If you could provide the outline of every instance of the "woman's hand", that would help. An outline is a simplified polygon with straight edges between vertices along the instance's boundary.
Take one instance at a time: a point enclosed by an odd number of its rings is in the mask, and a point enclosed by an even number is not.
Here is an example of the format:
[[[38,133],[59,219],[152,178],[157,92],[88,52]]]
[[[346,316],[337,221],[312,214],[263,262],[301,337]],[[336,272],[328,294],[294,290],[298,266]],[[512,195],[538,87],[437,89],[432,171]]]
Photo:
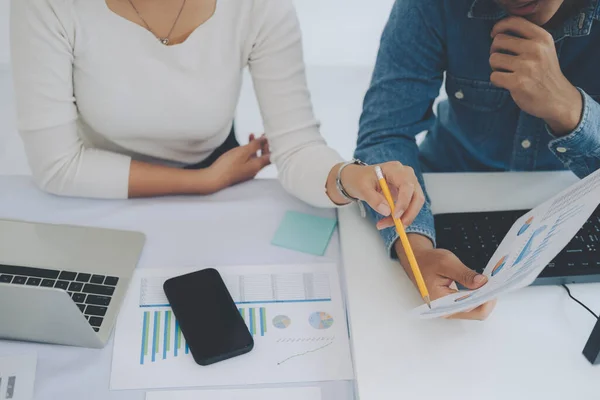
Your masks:
[[[388,162],[379,165],[383,172],[393,197],[396,199],[395,208],[396,217],[401,219],[405,226],[410,225],[418,214],[425,202],[425,195],[412,168],[397,162]],[[341,183],[349,195],[364,201],[380,214],[386,217],[377,224],[377,229],[383,229],[394,226],[389,205],[383,195],[373,166],[349,165],[343,169],[341,176]],[[348,203],[337,189],[335,182],[341,163],[331,170],[327,185],[327,190],[332,201],[338,204]]]
[[[261,155],[270,155],[271,153],[269,144],[267,140],[264,140],[264,142],[261,147]],[[249,142],[252,142],[257,139],[255,135],[253,133],[249,135]],[[263,135],[258,139],[264,139],[265,137],[264,132]]]
[[[257,139],[252,135],[250,135],[250,144],[235,148],[227,152],[217,159],[212,166],[207,168],[216,192],[230,186],[253,179],[262,169],[270,164],[270,153],[267,140],[264,136]]]

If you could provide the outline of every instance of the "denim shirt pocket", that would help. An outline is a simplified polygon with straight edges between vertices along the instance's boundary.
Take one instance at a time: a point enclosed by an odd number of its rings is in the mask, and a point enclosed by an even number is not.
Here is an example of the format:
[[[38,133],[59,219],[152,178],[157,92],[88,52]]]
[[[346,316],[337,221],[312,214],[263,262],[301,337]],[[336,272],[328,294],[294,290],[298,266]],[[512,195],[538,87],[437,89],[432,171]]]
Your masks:
[[[447,73],[446,78],[446,88],[451,109],[451,122],[456,125],[456,129],[467,135],[469,139],[475,143],[480,143],[494,136],[495,131],[506,131],[507,116],[502,110],[509,102],[510,95],[509,91],[496,87],[490,82],[458,78]]]

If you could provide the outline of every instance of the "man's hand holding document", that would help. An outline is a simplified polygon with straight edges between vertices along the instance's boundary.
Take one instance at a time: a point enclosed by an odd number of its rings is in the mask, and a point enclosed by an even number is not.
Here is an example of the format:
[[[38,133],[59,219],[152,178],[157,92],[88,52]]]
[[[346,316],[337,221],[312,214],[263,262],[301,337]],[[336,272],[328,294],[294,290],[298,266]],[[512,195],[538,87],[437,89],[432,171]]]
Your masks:
[[[529,212],[518,220],[512,227],[486,266],[484,273],[489,279],[488,283],[479,289],[459,292],[439,299],[431,303],[431,310],[426,306],[417,307],[412,313],[423,318],[434,318],[447,316],[472,309],[505,293],[530,285],[548,264],[572,239],[600,204],[600,171],[597,171]]]

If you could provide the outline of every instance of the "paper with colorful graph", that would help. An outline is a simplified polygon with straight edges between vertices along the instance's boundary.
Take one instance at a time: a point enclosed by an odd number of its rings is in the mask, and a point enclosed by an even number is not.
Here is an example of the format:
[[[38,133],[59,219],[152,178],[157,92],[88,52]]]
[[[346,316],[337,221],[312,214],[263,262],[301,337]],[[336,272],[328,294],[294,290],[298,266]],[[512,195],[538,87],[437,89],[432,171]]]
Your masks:
[[[483,273],[489,278],[488,283],[478,290],[461,291],[434,301],[431,310],[425,305],[417,308],[412,312],[422,318],[437,318],[472,309],[505,293],[530,285],[542,271],[575,236],[600,203],[600,171],[597,171],[521,217],[512,227],[488,263]]]
[[[350,351],[348,330],[337,269],[335,264],[315,264],[311,265],[285,265],[217,267],[255,342],[254,350],[245,355],[204,367],[195,364],[184,337],[163,290],[165,279],[202,269],[141,269],[136,271],[117,321],[111,376],[111,389],[149,389],[153,388],[219,386],[350,380],[354,377]],[[200,311],[198,318],[203,319]]]

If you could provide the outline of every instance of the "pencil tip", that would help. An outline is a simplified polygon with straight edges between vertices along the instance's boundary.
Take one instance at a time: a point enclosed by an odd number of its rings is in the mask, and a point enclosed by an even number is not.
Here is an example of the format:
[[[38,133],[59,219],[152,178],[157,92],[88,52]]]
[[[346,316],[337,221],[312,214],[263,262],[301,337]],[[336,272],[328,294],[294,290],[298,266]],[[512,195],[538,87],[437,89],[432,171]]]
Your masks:
[[[430,298],[429,296],[425,296],[424,299],[424,300],[428,306],[430,310],[431,308],[432,310]]]

